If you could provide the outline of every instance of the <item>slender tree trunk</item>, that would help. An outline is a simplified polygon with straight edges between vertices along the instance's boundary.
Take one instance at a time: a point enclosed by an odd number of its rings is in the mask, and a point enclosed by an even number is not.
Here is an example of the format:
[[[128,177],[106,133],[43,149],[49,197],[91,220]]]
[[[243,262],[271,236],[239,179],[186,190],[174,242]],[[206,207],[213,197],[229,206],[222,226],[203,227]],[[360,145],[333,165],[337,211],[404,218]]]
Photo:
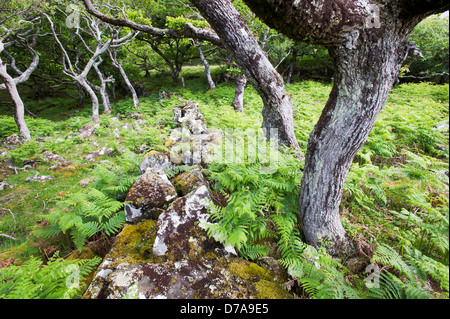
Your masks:
[[[100,57],[98,61],[93,64],[94,69],[96,72],[99,78],[101,83],[99,89],[99,91],[104,109],[104,113],[109,115],[111,112],[111,105],[108,92],[107,91],[107,87],[108,79],[104,76],[99,67],[100,65],[103,61],[104,60]]]
[[[14,80],[7,72],[6,68],[6,64],[0,61],[0,78],[3,80],[9,94],[14,104],[15,108],[15,112],[14,116],[19,132],[19,134],[23,142],[31,140],[31,136],[28,128],[24,118],[24,105],[22,100],[17,89],[16,84]]]
[[[297,60],[299,50],[298,48],[294,48],[292,53],[292,57],[290,62],[289,69],[286,81],[287,84],[290,84],[295,68]],[[295,47],[295,44],[294,45]]]
[[[99,113],[99,102],[97,97],[94,91],[89,84],[86,78],[78,76],[77,78],[76,76],[76,81],[83,87],[90,97],[91,98],[92,108],[92,122],[96,122],[100,120]]]
[[[78,98],[78,102],[79,106],[83,106],[85,103],[84,97],[85,95],[84,91],[81,85],[77,82],[75,83],[78,93],[77,92]]]
[[[201,60],[204,66],[205,70],[204,72],[206,76],[210,89],[211,90],[215,90],[216,88],[216,86],[213,80],[211,75],[209,63],[204,55],[203,50],[202,50],[198,40],[194,38],[193,42],[199,53],[200,60]]]
[[[243,99],[244,99],[245,86],[247,82],[247,79],[245,75],[239,75],[235,77],[235,85],[236,83],[235,96],[233,102],[233,106],[236,111],[240,112],[244,112],[244,103]]]
[[[117,59],[117,51],[115,48],[111,51],[109,51],[109,54],[112,61],[113,66],[117,68],[119,71],[122,77],[132,96],[133,100],[133,105],[136,107],[140,106],[139,105],[139,100],[136,91],[133,86],[126,73],[122,66]]]
[[[348,239],[340,220],[339,210],[344,184],[354,156],[364,144],[374,124],[386,101],[391,88],[398,76],[401,67],[407,56],[410,47],[407,34],[394,30],[386,30],[378,42],[366,41],[362,38],[357,46],[337,46],[330,48],[330,53],[334,61],[335,69],[335,83],[327,103],[320,118],[311,135],[308,143],[300,195],[300,217],[304,233],[308,243],[318,246],[321,238],[328,238],[336,245],[329,251],[334,254],[351,249],[351,243]]]
[[[285,89],[283,79],[274,68],[259,45],[244,21],[235,8],[229,0],[191,0],[191,3],[195,5],[214,30],[219,36],[224,46],[248,78],[263,100],[264,105],[262,113],[263,117],[263,122],[262,127],[269,133],[271,128],[277,128],[279,142],[295,149],[300,150],[294,133],[293,122],[293,116],[291,100]],[[270,139],[269,135],[265,136]]]

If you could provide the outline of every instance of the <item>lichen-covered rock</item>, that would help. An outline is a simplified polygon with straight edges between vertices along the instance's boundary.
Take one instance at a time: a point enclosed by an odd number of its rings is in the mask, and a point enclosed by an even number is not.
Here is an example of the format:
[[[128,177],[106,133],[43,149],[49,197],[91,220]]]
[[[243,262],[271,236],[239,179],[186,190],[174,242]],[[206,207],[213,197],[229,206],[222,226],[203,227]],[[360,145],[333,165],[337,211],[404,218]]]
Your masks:
[[[251,299],[255,298],[262,299],[270,298],[283,300],[293,296],[285,290],[282,285],[287,279],[286,274],[271,257],[261,262],[252,262],[239,258],[231,256],[222,249],[219,244],[208,239],[205,232],[198,227],[182,227],[167,252],[179,252],[159,257],[153,255],[152,248],[156,237],[157,227],[154,221],[148,220],[139,224],[126,226],[117,238],[111,251],[104,259],[83,298],[108,299],[129,298],[152,299]]]
[[[61,156],[50,151],[44,151],[40,154],[45,160],[53,164],[48,170],[65,169],[70,168],[74,168],[73,164],[67,161],[62,157]]]
[[[168,140],[171,143],[166,145],[170,150],[170,159],[172,163],[189,165],[204,164],[211,163],[216,156],[216,152],[220,155],[222,150],[221,147],[223,139],[223,133],[218,130],[208,130],[208,132],[203,134],[191,134],[186,128],[178,128],[171,131],[171,134]]]
[[[143,174],[147,171],[147,169],[153,168],[165,171],[174,167],[174,165],[169,159],[166,155],[156,151],[152,151],[147,154],[142,162],[139,167],[140,173]]]
[[[204,223],[209,219],[209,215],[207,212],[211,200],[209,192],[206,186],[202,186],[188,195],[177,199],[165,212],[161,214],[158,220],[158,230],[153,249],[153,254],[157,256],[162,256],[167,252],[169,243],[172,240],[170,236],[179,232],[179,227],[193,227],[196,222]]]
[[[135,183],[131,188],[127,196],[126,201],[130,202],[136,208],[161,208],[176,198],[177,196],[176,190],[163,171],[153,168],[147,170]]]
[[[80,137],[83,138],[87,138],[93,135],[95,132],[100,126],[100,124],[86,124],[85,126],[80,129],[79,130],[75,135]]]
[[[52,176],[39,176],[35,175],[37,176],[31,176],[25,179],[25,182],[38,182],[42,183],[48,181],[50,181],[56,179]]]
[[[188,194],[194,190],[204,185],[208,185],[207,181],[200,169],[198,167],[182,173],[176,176],[172,181],[175,188],[180,196],[183,196]]]
[[[144,220],[150,219],[157,220],[159,216],[163,211],[163,210],[159,208],[149,207],[134,207],[133,205],[129,204],[125,204],[124,208],[126,221],[128,223],[135,224]]]
[[[21,143],[21,141],[19,137],[15,134],[13,134],[13,135],[5,137],[1,142],[0,145],[16,145]]]
[[[213,298],[224,299],[272,298],[277,299],[293,298],[284,288],[282,284],[287,281],[287,276],[275,260],[268,257],[252,262],[230,255],[221,244],[208,237],[205,231],[197,225],[199,221],[205,222],[208,218],[207,211],[209,193],[204,185],[185,197],[177,199],[160,217],[157,222],[149,220],[133,225],[127,225],[117,237],[110,252],[105,258],[83,298],[99,298],[184,299],[209,299]]]
[[[180,123],[184,127],[194,134],[202,134],[207,132],[207,128],[205,123],[203,114],[201,114],[198,108],[198,103],[187,101],[183,108],[179,107],[175,107],[173,113],[173,121],[176,123]]]
[[[114,150],[112,148],[108,148],[105,146],[99,150],[90,152],[86,157],[84,158],[90,162],[94,162],[98,157],[112,154]]]

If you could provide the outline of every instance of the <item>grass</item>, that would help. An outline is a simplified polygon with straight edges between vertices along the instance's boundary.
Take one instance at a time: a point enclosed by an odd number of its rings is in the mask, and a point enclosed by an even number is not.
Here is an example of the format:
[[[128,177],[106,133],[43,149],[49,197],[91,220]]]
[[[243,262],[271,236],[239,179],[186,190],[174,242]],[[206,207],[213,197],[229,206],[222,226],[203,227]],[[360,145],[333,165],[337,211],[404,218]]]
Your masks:
[[[196,101],[210,128],[260,128],[262,101],[254,89],[248,86],[244,97],[245,113],[236,113],[231,105],[234,94],[234,84],[220,83],[215,91],[209,91],[200,69],[192,67],[185,70],[186,88],[172,87],[168,79],[152,78],[145,88],[151,93],[142,99],[139,109],[133,107],[131,100],[120,100],[113,103],[113,116],[101,116],[100,127],[92,137],[84,140],[78,137],[66,138],[90,122],[90,106],[82,108],[65,98],[51,98],[40,101],[27,101],[28,110],[39,114],[36,118],[27,116],[26,120],[32,133],[33,141],[8,151],[6,157],[0,159],[0,176],[5,182],[18,186],[0,192],[0,232],[16,236],[17,242],[0,236],[0,262],[14,256],[19,264],[34,256],[46,258],[57,250],[62,257],[68,255],[74,248],[69,239],[32,244],[30,235],[41,223],[40,217],[56,208],[56,198],[84,190],[79,182],[98,173],[96,169],[100,161],[107,160],[117,165],[123,165],[121,154],[128,151],[133,152],[139,160],[150,149],[164,150],[163,143],[173,125],[172,120],[172,108],[184,99]],[[394,88],[366,144],[356,156],[347,180],[340,209],[344,226],[351,236],[362,239],[371,247],[386,243],[401,253],[407,248],[413,248],[448,266],[448,176],[449,142],[448,129],[438,130],[439,125],[448,123],[449,85],[405,84]],[[331,84],[307,81],[288,85],[287,90],[292,96],[295,132],[302,151],[306,151],[307,141],[331,90]],[[2,107],[0,118],[0,138],[17,133],[11,112]],[[46,149],[61,156],[73,164],[73,168],[49,170],[52,165],[41,156]],[[83,158],[96,147],[111,147],[114,151],[111,156],[105,156],[90,164]],[[53,175],[54,180],[43,183],[24,183],[25,178],[36,175]],[[147,122],[142,131],[120,128],[135,123],[137,117]],[[30,169],[13,172],[6,167],[11,164],[20,168],[27,163],[34,163]],[[157,93],[162,90],[176,93],[166,101]],[[118,140],[112,132],[117,129],[122,133]],[[119,113],[119,121],[110,120]]]

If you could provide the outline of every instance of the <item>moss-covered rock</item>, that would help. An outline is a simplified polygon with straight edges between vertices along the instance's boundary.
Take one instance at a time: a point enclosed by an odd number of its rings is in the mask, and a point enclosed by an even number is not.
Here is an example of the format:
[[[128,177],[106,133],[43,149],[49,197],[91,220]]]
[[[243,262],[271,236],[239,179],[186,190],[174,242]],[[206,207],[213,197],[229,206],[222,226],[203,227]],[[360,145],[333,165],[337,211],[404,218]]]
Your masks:
[[[122,298],[127,297],[156,299],[154,298],[175,299],[185,298],[189,299],[232,298],[273,298],[280,299],[293,297],[282,287],[287,275],[271,257],[252,262],[231,255],[216,241],[208,237],[205,231],[197,225],[198,221],[207,217],[199,214],[207,212],[205,207],[207,195],[207,188],[203,186],[187,196],[177,199],[160,217],[158,222],[147,220],[136,225],[127,225],[117,237],[110,253],[106,256],[95,277],[83,298]],[[154,254],[154,246],[158,247],[157,239],[164,244],[164,251],[156,249],[160,256]]]
[[[173,179],[173,184],[179,195],[183,196],[188,194],[194,190],[204,185],[207,185],[207,181],[198,167],[196,168],[180,174]]]

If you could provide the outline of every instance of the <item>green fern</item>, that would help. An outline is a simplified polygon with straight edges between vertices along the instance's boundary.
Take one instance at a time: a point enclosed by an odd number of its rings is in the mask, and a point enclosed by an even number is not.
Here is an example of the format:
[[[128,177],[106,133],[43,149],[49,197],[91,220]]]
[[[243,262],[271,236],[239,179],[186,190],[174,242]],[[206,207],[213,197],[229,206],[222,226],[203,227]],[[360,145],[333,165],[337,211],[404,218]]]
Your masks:
[[[383,265],[391,267],[399,272],[399,277],[383,268],[379,275],[379,286],[371,288],[370,297],[388,299],[421,298],[419,299],[430,298],[434,298],[433,292],[425,288],[429,276],[440,283],[441,287],[444,291],[444,295],[448,296],[449,284],[449,272],[448,267],[424,255],[420,251],[406,248],[405,261],[402,256],[391,247],[386,245],[378,245],[371,261],[379,263]]]
[[[46,238],[53,237],[62,233],[70,236],[76,248],[80,250],[85,244],[87,239],[99,233],[111,235],[115,233],[123,227],[125,221],[125,217],[122,210],[124,203],[116,200],[95,189],[91,189],[88,191],[68,195],[58,203],[58,209],[52,213],[42,216],[51,226],[33,231],[35,235]]]
[[[79,260],[67,261],[57,258],[53,258],[44,266],[41,259],[33,257],[22,265],[18,266],[13,265],[5,268],[0,268],[0,299],[63,299],[80,298],[85,286],[83,279],[87,277],[101,262],[101,257],[96,257],[89,260]]]

